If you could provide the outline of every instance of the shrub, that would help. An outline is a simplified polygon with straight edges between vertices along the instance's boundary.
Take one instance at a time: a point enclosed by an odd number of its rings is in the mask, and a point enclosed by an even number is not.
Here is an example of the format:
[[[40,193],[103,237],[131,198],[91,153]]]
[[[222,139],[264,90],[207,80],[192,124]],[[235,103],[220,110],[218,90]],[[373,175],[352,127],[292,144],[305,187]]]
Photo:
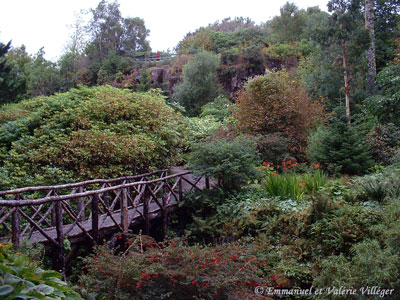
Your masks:
[[[238,98],[234,115],[237,120],[237,125],[240,131],[247,133],[264,135],[269,134],[278,134],[289,139],[288,151],[293,155],[302,156],[305,152],[308,131],[313,128],[316,123],[323,121],[325,117],[324,108],[321,102],[317,101],[313,102],[302,87],[299,81],[284,71],[278,72],[269,72],[265,75],[256,77],[248,81]]]
[[[31,263],[27,257],[11,250],[12,244],[0,244],[0,279],[1,283],[0,290],[0,299],[30,299],[34,300],[45,299],[55,299],[78,300],[82,299],[79,295],[71,289],[67,287],[67,284],[61,280],[61,274],[54,271],[46,271]]]
[[[382,215],[381,210],[371,207],[366,207],[359,204],[336,203],[328,202],[319,202],[319,207],[315,206],[318,202],[315,202],[313,207],[314,221],[311,225],[310,234],[313,240],[317,241],[322,255],[328,255],[333,254],[338,255],[342,253],[349,255],[351,247],[355,244],[363,240],[367,237],[372,236],[372,226],[378,224],[382,219]]]
[[[229,99],[228,99],[223,96],[218,96],[215,100],[209,103],[208,103],[202,107],[200,117],[202,118],[206,117],[210,117],[214,118],[218,121],[223,121],[228,117],[231,115],[231,110],[229,109],[230,103]]]
[[[336,256],[330,256],[322,261],[321,267],[322,269],[318,276],[315,278],[313,284],[319,288],[346,287],[358,290],[357,296],[347,296],[333,298],[336,299],[360,299],[359,296],[363,293],[358,289],[367,287],[377,286],[383,289],[392,289],[398,285],[399,279],[399,273],[398,269],[400,261],[398,255],[394,253],[388,248],[382,248],[377,240],[366,240],[353,246],[352,249],[353,256],[349,258],[342,255]],[[377,294],[374,299],[381,299],[383,295]],[[326,294],[318,299],[328,299]]]
[[[260,284],[268,284],[267,276],[268,272],[267,262],[251,254],[251,249],[233,244],[213,247],[186,246],[184,242],[170,241],[165,244],[157,244],[149,240],[136,237],[126,243],[132,243],[122,256],[114,256],[110,251],[103,247],[97,248],[94,256],[85,259],[88,273],[80,278],[89,295],[96,299],[213,299],[255,299],[254,287]],[[144,251],[134,251],[140,248]]]
[[[277,163],[286,160],[290,155],[289,151],[290,147],[290,138],[286,137],[279,133],[272,134],[256,135],[257,147],[260,153],[262,160],[264,161]]]
[[[217,179],[219,187],[227,191],[239,190],[245,184],[258,177],[259,173],[256,167],[259,162],[258,154],[254,143],[251,139],[243,137],[239,137],[231,141],[224,139],[200,143],[194,146],[188,162],[188,168],[193,171],[196,175],[207,176]]]
[[[381,202],[386,199],[392,199],[400,197],[400,175],[399,171],[393,170],[388,170],[381,173],[370,175],[365,176],[360,178],[356,180],[357,187],[359,191],[359,197],[363,200],[372,200],[376,201]]]
[[[370,150],[376,162],[386,165],[390,164],[397,152],[400,148],[400,128],[393,124],[381,125],[377,124],[373,129],[367,136],[367,142],[369,145]]]
[[[285,59],[288,57],[300,57],[302,56],[302,52],[299,43],[295,43],[289,44],[281,43],[283,44],[273,44],[266,48],[263,51],[265,55],[275,58]]]
[[[190,131],[189,140],[190,143],[197,143],[205,140],[213,136],[215,136],[222,124],[221,122],[212,117],[208,116],[206,117],[193,117],[187,118],[186,122],[189,130]]]
[[[13,115],[14,111],[20,112],[13,119],[9,118],[0,124],[0,149],[4,147],[6,152],[0,155],[1,165],[9,176],[10,186],[3,186],[0,182],[0,190],[22,185],[41,184],[52,184],[74,180],[102,177],[114,177],[171,165],[178,159],[180,150],[185,147],[185,136],[186,128],[183,117],[172,110],[165,102],[158,90],[145,93],[136,93],[107,86],[91,88],[81,87],[62,94],[28,100],[1,108],[0,113]]]

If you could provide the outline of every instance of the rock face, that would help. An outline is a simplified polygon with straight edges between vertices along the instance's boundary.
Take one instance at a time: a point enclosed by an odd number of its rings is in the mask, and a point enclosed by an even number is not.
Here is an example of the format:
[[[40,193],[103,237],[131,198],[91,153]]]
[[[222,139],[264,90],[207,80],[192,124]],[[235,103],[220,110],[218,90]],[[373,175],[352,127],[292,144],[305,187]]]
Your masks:
[[[164,67],[157,67],[152,70],[151,75],[151,84],[152,88],[159,88],[165,91],[169,90],[168,91],[170,95],[173,94],[173,89],[176,83],[177,83],[181,80],[181,76],[171,75],[171,70],[166,66]]]
[[[268,57],[261,63],[260,63],[255,66],[243,67],[243,65],[235,65],[220,69],[219,76],[219,82],[223,85],[224,89],[230,93],[231,98],[235,99],[237,95],[244,86],[248,79],[256,76],[265,74],[265,70],[278,71],[284,69],[290,70],[290,69],[298,67],[298,59],[295,57],[289,57],[285,59],[273,58]]]
[[[151,74],[151,80],[152,84],[156,84],[160,85],[165,82],[168,82],[169,76],[170,78],[170,73],[171,73],[169,69],[165,69],[161,67],[154,68]]]
[[[218,73],[218,79],[220,83],[229,94],[234,99],[242,88],[247,80],[252,77],[265,74],[265,70],[276,71],[282,70],[284,68],[288,70],[298,67],[298,59],[295,57],[290,57],[283,59],[268,57],[263,62],[253,65],[236,64],[221,67]],[[160,67],[154,67],[152,70],[150,75],[152,88],[159,88],[167,92],[171,95],[173,94],[175,85],[182,80],[182,72],[171,72],[171,68],[168,65]],[[142,70],[141,69],[135,79],[137,84],[140,82]]]

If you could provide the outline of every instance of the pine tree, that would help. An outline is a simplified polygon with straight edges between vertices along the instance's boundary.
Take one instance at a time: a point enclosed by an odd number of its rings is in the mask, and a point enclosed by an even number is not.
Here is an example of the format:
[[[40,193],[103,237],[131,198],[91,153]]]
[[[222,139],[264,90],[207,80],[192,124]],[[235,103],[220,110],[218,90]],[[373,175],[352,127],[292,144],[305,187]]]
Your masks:
[[[353,175],[356,174],[363,174],[374,164],[368,146],[365,142],[365,136],[362,135],[361,132],[356,124],[347,125],[347,119],[342,113],[338,113],[332,120],[328,128],[322,134],[320,131],[315,133],[321,138],[310,137],[310,141],[309,150],[312,149],[312,153],[308,152],[308,159],[327,165],[333,164],[338,167],[341,173]]]

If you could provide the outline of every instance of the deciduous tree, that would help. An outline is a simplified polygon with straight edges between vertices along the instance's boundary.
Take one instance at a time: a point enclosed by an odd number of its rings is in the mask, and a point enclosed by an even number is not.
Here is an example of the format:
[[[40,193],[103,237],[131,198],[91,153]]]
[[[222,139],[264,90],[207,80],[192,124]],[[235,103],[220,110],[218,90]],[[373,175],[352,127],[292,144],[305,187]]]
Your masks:
[[[326,117],[323,104],[319,101],[312,101],[309,96],[296,78],[292,77],[285,71],[278,72],[269,72],[265,75],[257,77],[248,81],[238,99],[234,115],[237,120],[237,126],[240,131],[245,133],[265,135],[272,134],[278,134],[289,139],[290,143],[288,146],[290,152],[295,155],[301,156],[305,150],[308,131],[317,123],[322,121]]]

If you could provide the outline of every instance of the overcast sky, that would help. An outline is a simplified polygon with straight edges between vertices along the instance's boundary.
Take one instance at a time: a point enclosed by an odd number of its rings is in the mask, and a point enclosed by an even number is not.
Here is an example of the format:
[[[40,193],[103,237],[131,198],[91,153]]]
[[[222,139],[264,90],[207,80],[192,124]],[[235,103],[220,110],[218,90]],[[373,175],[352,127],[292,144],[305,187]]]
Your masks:
[[[137,0],[119,0],[121,13],[125,17],[139,17],[145,20],[146,27],[150,30],[149,40],[153,51],[173,49],[186,34],[196,29],[227,17],[249,17],[257,23],[264,22],[279,14],[279,9],[287,0],[199,0],[195,1],[175,0],[162,1],[158,0],[149,1]],[[95,8],[101,0],[0,0],[1,7],[0,14],[0,41],[4,43],[12,39],[12,46],[18,46],[25,44],[29,53],[34,54],[43,46],[46,53],[46,58],[56,60],[63,52],[71,31],[68,25],[74,24],[75,14],[82,9]],[[306,8],[312,6],[318,6],[325,11],[328,0],[291,0],[300,8]]]

